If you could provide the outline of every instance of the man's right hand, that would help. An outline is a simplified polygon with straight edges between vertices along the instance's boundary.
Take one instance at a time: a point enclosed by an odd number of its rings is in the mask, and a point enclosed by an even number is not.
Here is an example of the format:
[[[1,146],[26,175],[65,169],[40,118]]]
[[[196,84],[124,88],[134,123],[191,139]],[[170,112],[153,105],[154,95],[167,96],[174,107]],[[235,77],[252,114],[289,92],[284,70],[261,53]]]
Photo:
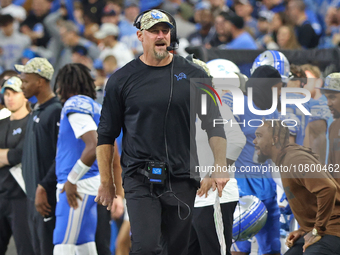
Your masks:
[[[51,211],[51,207],[49,203],[48,202],[46,189],[45,191],[44,187],[39,184],[36,190],[35,201],[35,206],[37,211],[44,217],[48,216]]]
[[[217,187],[219,197],[222,197],[222,193],[225,186],[228,182],[230,180],[229,175],[229,174],[225,172],[215,172],[211,175],[212,181],[212,190],[215,191]]]
[[[301,230],[297,230],[292,232],[291,232],[288,236],[286,240],[286,244],[290,249],[298,239],[305,234],[305,232]]]
[[[116,193],[116,188],[114,183],[106,184],[101,183],[100,187],[99,185],[98,193],[95,199],[95,203],[96,202],[103,205],[103,206],[107,206],[107,210],[110,210],[114,199],[117,198]]]

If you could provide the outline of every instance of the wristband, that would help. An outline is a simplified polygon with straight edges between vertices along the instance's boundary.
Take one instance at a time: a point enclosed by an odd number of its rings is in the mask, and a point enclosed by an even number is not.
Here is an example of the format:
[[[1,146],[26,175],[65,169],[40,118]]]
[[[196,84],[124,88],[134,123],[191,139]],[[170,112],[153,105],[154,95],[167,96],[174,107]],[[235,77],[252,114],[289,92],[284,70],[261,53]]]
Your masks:
[[[76,184],[78,180],[80,180],[88,171],[91,167],[85,165],[79,158],[76,163],[73,167],[71,171],[68,175],[67,180],[73,184]]]

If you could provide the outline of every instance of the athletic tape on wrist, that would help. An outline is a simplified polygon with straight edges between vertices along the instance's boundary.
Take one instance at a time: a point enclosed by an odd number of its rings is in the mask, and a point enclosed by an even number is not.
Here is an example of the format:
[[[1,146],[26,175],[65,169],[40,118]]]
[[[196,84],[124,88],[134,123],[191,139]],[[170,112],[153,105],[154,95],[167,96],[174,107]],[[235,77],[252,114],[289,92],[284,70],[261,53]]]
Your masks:
[[[73,167],[70,173],[69,173],[67,178],[69,182],[73,183],[71,184],[76,184],[78,180],[80,180],[88,171],[91,167],[85,165],[79,158],[76,163]]]

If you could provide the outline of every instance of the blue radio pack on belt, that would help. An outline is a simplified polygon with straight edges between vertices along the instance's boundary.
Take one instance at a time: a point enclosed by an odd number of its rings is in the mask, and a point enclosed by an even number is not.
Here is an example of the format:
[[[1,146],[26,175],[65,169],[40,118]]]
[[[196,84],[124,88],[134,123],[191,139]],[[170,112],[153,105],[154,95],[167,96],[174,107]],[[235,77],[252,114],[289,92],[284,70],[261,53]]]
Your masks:
[[[137,172],[147,177],[150,184],[157,184],[164,185],[166,178],[166,173],[167,171],[166,164],[165,162],[149,161],[151,162],[147,162],[146,167],[145,169],[138,169]]]

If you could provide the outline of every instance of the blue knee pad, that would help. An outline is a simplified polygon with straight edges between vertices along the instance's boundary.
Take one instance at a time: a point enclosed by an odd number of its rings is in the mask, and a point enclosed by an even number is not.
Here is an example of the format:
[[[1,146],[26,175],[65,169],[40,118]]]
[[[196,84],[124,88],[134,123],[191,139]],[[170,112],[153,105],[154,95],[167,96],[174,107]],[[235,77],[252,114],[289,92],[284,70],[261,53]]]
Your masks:
[[[75,210],[69,206],[67,201],[66,192],[62,192],[64,193],[59,194],[59,200],[56,207],[56,225],[54,231],[53,237],[53,241],[54,245],[61,244],[73,244],[78,245],[86,243],[95,241],[95,236],[97,224],[97,204],[98,203],[94,202],[95,196],[83,194],[83,199],[81,202],[78,198],[78,208]]]

